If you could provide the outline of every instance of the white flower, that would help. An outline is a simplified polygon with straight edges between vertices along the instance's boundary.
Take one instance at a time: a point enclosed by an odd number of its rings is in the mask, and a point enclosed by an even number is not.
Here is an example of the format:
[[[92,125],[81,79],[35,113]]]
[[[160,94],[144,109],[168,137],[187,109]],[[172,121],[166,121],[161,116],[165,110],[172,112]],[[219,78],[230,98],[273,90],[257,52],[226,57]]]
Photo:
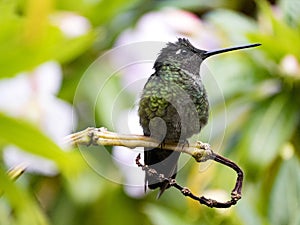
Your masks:
[[[47,62],[36,68],[33,72],[20,74],[13,78],[0,80],[0,111],[4,112],[9,115],[18,118],[26,119],[37,125],[42,131],[60,145],[62,144],[62,138],[71,132],[73,127],[72,114],[72,109],[71,105],[59,99],[55,96],[60,88],[62,77],[60,66],[55,62]],[[28,171],[33,171],[48,174],[55,174],[57,170],[53,162],[27,153],[12,145],[4,148],[4,159],[8,166],[12,167],[21,163],[28,165]]]
[[[58,26],[65,35],[67,37],[72,38],[80,36],[85,34],[91,29],[91,25],[89,21],[89,20],[84,17],[79,15],[72,12],[58,12],[50,16],[53,23],[54,24]]]
[[[283,58],[280,63],[279,66],[280,71],[285,75],[289,76],[296,79],[300,79],[300,64],[296,57],[293,55],[289,54],[284,57]]]

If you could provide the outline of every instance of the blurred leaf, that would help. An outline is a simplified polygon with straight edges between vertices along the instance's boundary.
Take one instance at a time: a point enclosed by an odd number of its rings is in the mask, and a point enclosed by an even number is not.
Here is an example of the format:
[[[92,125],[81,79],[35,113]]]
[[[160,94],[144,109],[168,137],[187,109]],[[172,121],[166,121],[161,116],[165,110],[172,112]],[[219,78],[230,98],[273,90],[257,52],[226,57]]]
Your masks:
[[[200,0],[196,1],[192,0],[187,0],[183,1],[179,0],[165,0],[163,1],[156,1],[159,3],[159,7],[167,7],[171,5],[173,6],[171,7],[176,7],[181,8],[188,9],[192,11],[198,10],[198,11],[202,9],[203,10],[210,8],[214,8],[229,7],[235,5],[235,1],[231,1],[215,0],[208,1],[204,0]]]
[[[0,55],[0,77],[7,77],[15,75],[17,73],[30,70],[36,66],[48,60],[56,60],[60,62],[66,62],[76,57],[92,44],[96,36],[94,32],[91,32],[76,38],[66,38],[58,28],[50,24],[47,14],[47,21],[38,24],[41,24],[37,30],[37,24],[29,20],[30,16],[26,17],[17,16],[15,6],[12,4],[5,4],[1,1],[0,6],[0,52],[5,53]],[[33,17],[31,20],[40,20],[40,18]],[[41,15],[43,19],[45,15]]]
[[[39,130],[35,127],[27,122],[19,119],[12,118],[0,113],[0,137],[8,143],[13,144],[30,153],[38,155],[54,161],[58,166],[65,174],[70,175],[75,173],[80,170],[81,166],[79,156],[75,154],[65,152],[61,149],[52,141]]]
[[[96,22],[98,24],[109,22],[116,16],[126,9],[129,9],[133,4],[138,2],[138,0],[113,0],[111,1],[100,1],[90,9],[91,14],[90,15],[91,20]]]
[[[7,198],[12,207],[12,210],[15,212],[11,215],[14,217],[15,215],[15,223],[13,224],[20,225],[48,225],[47,219],[31,196],[25,191],[20,188],[4,173],[2,169],[0,169],[0,186],[4,193],[3,197]],[[0,221],[2,221],[1,217]]]
[[[257,69],[256,69],[254,64],[249,58],[248,52],[241,52],[236,52],[231,55],[222,57],[223,56],[219,56],[218,60],[213,60],[209,61],[209,68],[215,78],[216,81],[224,96],[217,96],[216,91],[212,91],[215,89],[215,84],[211,82],[211,84],[207,82],[206,85],[209,94],[212,99],[216,101],[218,99],[226,97],[226,104],[228,101],[237,100],[233,97],[235,97],[247,94],[253,90],[257,84],[256,80],[259,77],[254,75]],[[258,51],[258,49],[248,50],[251,51]]]
[[[257,186],[250,185],[250,183],[247,183],[247,186],[244,188],[243,193],[244,193],[241,201],[238,203],[237,208],[237,212],[241,221],[243,225],[260,225],[265,224],[262,222],[262,218],[260,212],[258,212],[255,202],[257,199]]]
[[[261,104],[254,108],[252,115],[248,118],[248,122],[244,129],[243,136],[240,145],[236,148],[244,150],[242,154],[245,162],[250,162],[262,166],[268,165],[276,156],[280,148],[292,135],[299,119],[299,107],[291,102],[289,96],[285,94],[280,94]]]
[[[292,26],[299,29],[300,27],[300,2],[295,0],[279,0],[278,3],[281,10],[282,10],[285,21]]]
[[[1,77],[7,77],[12,76],[20,72],[27,71],[32,69],[38,65],[46,61],[51,60],[56,60],[62,63],[66,62],[74,58],[88,47],[93,39],[95,35],[92,33],[76,38],[68,40],[62,37],[60,32],[55,28],[49,28],[49,32],[47,36],[52,38],[43,41],[36,46],[30,47],[17,43],[23,40],[17,40],[13,38],[0,44],[0,51],[8,53],[0,55],[0,71]]]
[[[284,56],[288,54],[292,54],[299,58],[300,52],[300,29],[296,29],[288,25],[285,21],[275,17],[270,4],[265,1],[257,1],[260,10],[261,24],[260,28],[261,32],[254,32],[247,35],[251,40],[260,42],[264,49],[266,54],[271,58],[277,62]]]
[[[254,20],[250,18],[236,12],[231,11],[229,10],[219,9],[211,12],[206,15],[205,14],[205,19],[216,27],[220,34],[220,38],[227,38],[225,41],[228,39],[232,42],[237,43],[248,43],[248,39],[246,38],[246,34],[250,32],[256,32],[257,30],[257,25]]]
[[[165,208],[161,206],[148,204],[146,206],[144,210],[145,214],[147,214],[150,220],[152,221],[153,225],[175,225],[190,224],[186,222],[188,221],[187,220],[179,216],[176,212],[169,209]]]
[[[72,195],[72,199],[80,204],[85,204],[94,202],[100,195],[101,194],[105,193],[106,195],[106,190],[104,184],[104,179],[99,174],[94,172],[96,170],[93,168],[94,171],[89,170],[91,169],[85,170],[76,177],[76,179],[69,179],[67,185],[70,197]]]
[[[275,181],[271,195],[269,211],[270,224],[274,225],[278,225],[289,224],[294,225],[299,224],[300,220],[299,212],[300,208],[299,201],[300,203],[300,165],[299,161],[295,158],[290,159],[283,162],[280,170]]]
[[[73,0],[62,0],[57,2],[59,8],[60,8],[64,10],[70,10],[79,12],[79,13],[88,18],[89,18],[94,25],[103,25],[103,24],[111,21],[116,16],[121,13],[126,9],[128,10],[128,9],[136,3],[140,1],[138,0],[122,0],[100,1],[86,1],[82,0],[76,1],[75,5]]]
[[[104,54],[93,64],[86,70],[76,89],[76,94],[74,98],[74,103],[78,108],[79,116],[80,120],[85,122],[81,130],[87,126],[94,126],[95,122],[97,126],[104,126],[110,129],[114,129],[114,126],[119,122],[117,120],[123,109],[127,109],[135,99],[129,98],[131,97],[126,91],[122,90],[121,77],[114,66],[111,66],[108,58],[109,54]],[[85,118],[80,118],[80,111],[84,112]],[[85,106],[89,103],[89,107]],[[97,122],[101,120],[101,123]]]

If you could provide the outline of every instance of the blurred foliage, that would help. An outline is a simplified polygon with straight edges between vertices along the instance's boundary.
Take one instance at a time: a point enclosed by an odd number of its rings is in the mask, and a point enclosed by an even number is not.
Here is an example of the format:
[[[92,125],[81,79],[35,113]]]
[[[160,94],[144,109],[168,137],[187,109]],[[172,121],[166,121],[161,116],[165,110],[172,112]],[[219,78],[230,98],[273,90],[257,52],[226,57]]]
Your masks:
[[[78,83],[87,67],[104,51],[111,48],[116,38],[125,28],[132,27],[141,15],[152,10],[159,10],[163,7],[174,6],[194,12],[216,29],[218,35],[224,46],[252,42],[262,43],[262,47],[246,53],[228,54],[208,62],[213,74],[218,74],[217,81],[225,97],[227,118],[228,122],[222,146],[222,154],[238,163],[246,174],[242,200],[231,209],[221,210],[207,208],[185,198],[175,190],[168,190],[158,202],[152,193],[140,198],[132,198],[125,193],[122,186],[97,175],[93,170],[88,167],[78,151],[64,152],[40,130],[32,123],[0,113],[0,151],[8,144],[13,144],[30,153],[44,157],[55,162],[59,170],[59,174],[49,177],[42,175],[26,173],[14,182],[10,179],[2,155],[0,163],[0,224],[53,224],[57,225],[78,224],[142,224],[146,225],[177,224],[230,224],[295,225],[300,224],[300,117],[300,3],[295,0],[279,0],[272,6],[266,1],[256,1],[251,12],[247,11],[248,1],[233,1],[229,4],[226,0],[208,1],[156,1],[147,0],[77,1],[65,0],[55,1],[16,0],[0,2],[0,78],[12,77],[21,72],[31,70],[42,63],[51,60],[59,61],[63,68],[64,77],[59,97],[67,101],[72,102]],[[179,182],[193,188],[194,192],[203,193],[207,190],[231,189],[235,178],[231,171],[218,165],[213,165],[200,174],[198,165],[191,160],[178,176]],[[89,32],[77,37],[66,37],[59,28],[51,23],[50,15],[62,11],[74,12],[87,18],[92,26]],[[79,128],[90,125],[84,116],[95,109],[90,96],[97,96],[96,82],[92,79],[84,89],[79,103],[84,112],[79,112]],[[107,120],[111,115],[105,114],[111,98],[123,86],[118,78],[111,81],[104,107],[96,109],[97,124],[110,126]],[[212,105],[215,117],[225,112],[218,104],[221,100],[216,99]],[[115,165],[106,164],[108,173],[115,173],[121,176]],[[221,137],[217,134],[211,138],[212,145],[217,144]],[[125,101],[120,108],[127,108],[126,99],[131,97],[129,93],[121,97]]]
[[[16,13],[17,7],[16,3],[3,1],[0,7],[0,51],[6,54],[1,54],[0,63],[0,76],[5,77],[12,76],[21,71],[27,71],[32,69],[43,62],[50,60],[56,60],[63,63],[68,61],[80,54],[90,45],[95,38],[95,34],[92,32],[77,38],[66,39],[56,26],[55,27],[49,23],[48,15],[52,9],[51,5],[52,1],[48,0],[42,2],[30,0],[24,7],[24,15],[19,15]]]

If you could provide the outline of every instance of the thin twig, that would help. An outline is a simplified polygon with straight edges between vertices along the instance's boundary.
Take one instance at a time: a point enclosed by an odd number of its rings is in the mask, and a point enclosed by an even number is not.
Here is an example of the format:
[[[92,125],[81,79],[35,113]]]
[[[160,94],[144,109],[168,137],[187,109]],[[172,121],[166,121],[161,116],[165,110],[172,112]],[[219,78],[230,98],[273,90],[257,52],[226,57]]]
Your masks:
[[[136,164],[144,170],[148,175],[156,178],[158,182],[168,181],[169,185],[174,187],[180,191],[183,195],[191,198],[199,202],[200,203],[212,208],[228,208],[237,203],[237,202],[241,197],[241,187],[240,185],[237,189],[237,184],[235,187],[232,192],[231,196],[231,200],[226,202],[219,202],[213,199],[207,198],[203,196],[199,197],[193,194],[187,187],[183,187],[177,183],[175,179],[169,178],[165,178],[163,174],[159,174],[156,170],[148,166],[141,163],[140,164],[140,160],[141,158],[139,153],[136,159]],[[207,158],[208,161],[210,159],[219,162],[218,160],[214,160],[219,157],[215,157],[217,158]],[[220,163],[225,164],[224,162],[224,157]],[[241,180],[237,179],[242,182],[243,177],[242,176]],[[227,160],[226,158],[225,161]]]
[[[235,185],[231,193],[231,200],[224,202],[219,202],[215,200],[207,198],[203,196],[199,197],[193,194],[188,188],[180,186],[175,179],[163,177],[165,176],[159,173],[148,165],[144,165],[140,163],[140,153],[136,159],[136,164],[144,170],[150,176],[155,176],[158,182],[167,181],[169,185],[181,191],[182,194],[195,200],[209,207],[220,208],[228,208],[236,204],[241,197],[243,178],[243,173],[239,166],[230,160],[213,152],[209,144],[198,141],[197,143],[186,145],[180,145],[164,144],[162,149],[166,150],[182,152],[193,156],[197,162],[204,162],[208,160],[212,160],[231,168],[237,173],[237,177]],[[155,148],[162,145],[152,138],[140,135],[124,134],[120,134],[108,131],[107,129],[102,127],[103,128],[88,128],[82,131],[70,135],[65,138],[65,141],[74,145],[93,145],[124,146],[129,148],[144,147],[148,147]]]

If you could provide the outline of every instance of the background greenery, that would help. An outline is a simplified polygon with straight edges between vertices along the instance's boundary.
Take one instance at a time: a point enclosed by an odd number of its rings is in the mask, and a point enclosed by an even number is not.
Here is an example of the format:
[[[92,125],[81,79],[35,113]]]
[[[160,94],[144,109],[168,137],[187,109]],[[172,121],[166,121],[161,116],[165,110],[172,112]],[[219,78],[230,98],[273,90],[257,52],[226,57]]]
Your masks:
[[[14,78],[20,72],[31,71],[43,62],[54,60],[60,63],[63,69],[63,81],[58,97],[72,104],[77,85],[83,73],[94,60],[103,52],[113,47],[115,40],[124,29],[134,26],[140,17],[150,11],[158,11],[167,6],[177,7],[194,13],[215,29],[226,46],[242,42],[260,42],[263,46],[248,54],[232,54],[210,62],[210,69],[216,74],[222,74],[218,79],[225,98],[228,121],[221,149],[221,154],[237,162],[243,169],[246,174],[242,200],[233,208],[226,210],[209,209],[183,197],[175,190],[168,190],[160,200],[155,200],[155,192],[139,198],[128,197],[121,185],[106,180],[89,168],[78,150],[66,152],[62,150],[40,130],[34,122],[8,115],[3,112],[0,115],[0,150],[9,144],[15,145],[28,152],[53,160],[58,167],[58,174],[51,176],[33,173],[25,173],[17,181],[11,181],[6,173],[8,169],[1,153],[0,170],[0,186],[2,193],[0,200],[0,224],[53,224],[57,225],[78,224],[92,225],[97,224],[156,224],[250,224],[295,225],[300,224],[300,64],[300,4],[297,0],[259,1],[227,1],[223,0],[209,1],[179,1],[129,0],[93,1],[48,0],[40,1],[31,0],[7,1],[2,0],[0,4],[0,79]],[[233,184],[234,176],[231,171],[217,165],[213,165],[203,173],[197,173],[197,165],[192,160],[180,173],[180,182],[203,194],[207,190],[230,190]],[[49,17],[59,11],[68,11],[82,15],[91,22],[91,30],[84,34],[73,38],[66,38],[58,28],[51,24]],[[94,107],[88,96],[95,94],[88,86],[82,98],[88,111]],[[96,110],[97,125],[107,124],[105,110]],[[217,98],[211,105],[216,116],[225,112]],[[77,130],[89,125],[84,122],[84,115],[79,115]],[[116,91],[122,88],[122,83],[116,79],[111,90]],[[121,175],[115,166],[107,164],[107,171]],[[210,140],[214,146],[220,139],[219,134],[213,134]]]

